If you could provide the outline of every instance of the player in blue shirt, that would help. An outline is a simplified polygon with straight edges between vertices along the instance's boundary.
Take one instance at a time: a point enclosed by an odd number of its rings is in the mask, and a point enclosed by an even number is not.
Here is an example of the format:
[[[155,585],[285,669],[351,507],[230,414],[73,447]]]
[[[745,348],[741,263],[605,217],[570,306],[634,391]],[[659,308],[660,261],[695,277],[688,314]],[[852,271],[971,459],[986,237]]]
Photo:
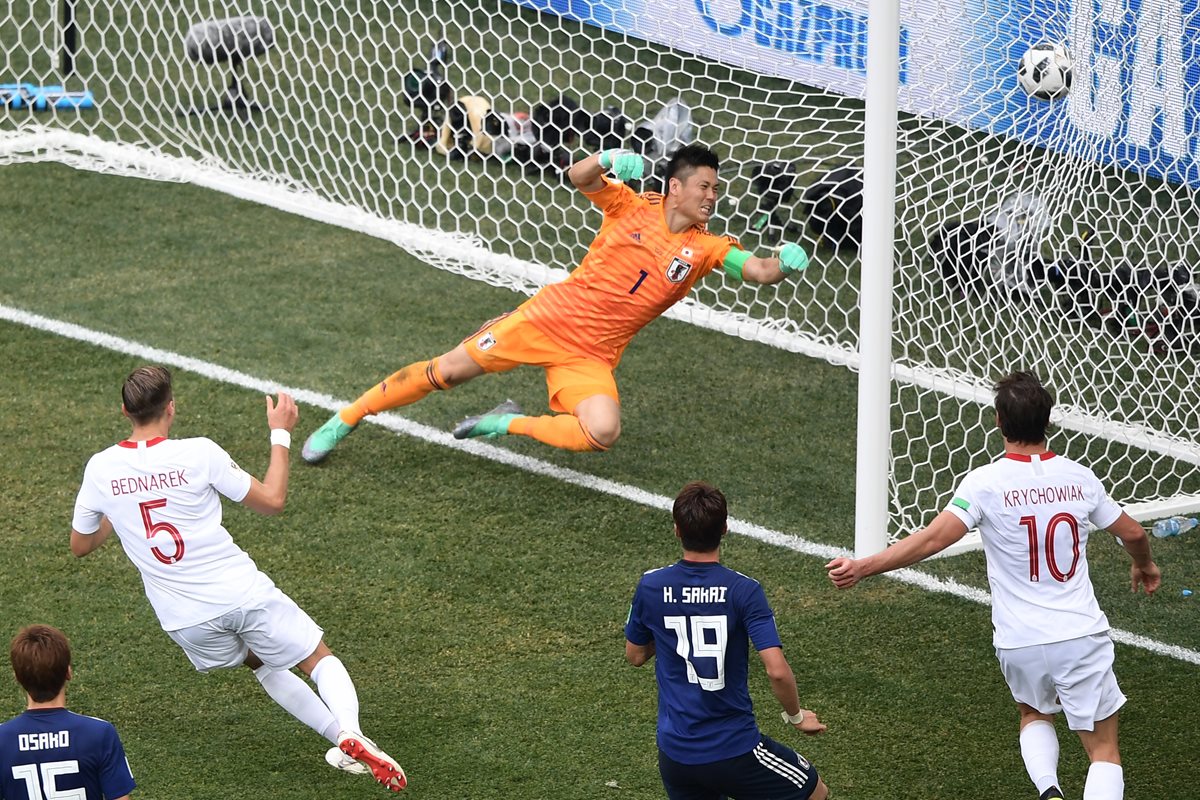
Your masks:
[[[0,726],[0,800],[39,800],[58,797],[80,800],[127,800],[135,785],[121,742],[112,723],[71,712],[65,708],[65,685],[72,676],[69,641],[61,631],[47,625],[32,625],[21,630],[13,639],[10,650],[11,662],[16,678],[27,694],[27,711]]]
[[[773,614],[759,582],[719,564],[720,543],[727,530],[727,506],[722,492],[707,484],[696,481],[684,487],[673,504],[674,529],[683,549],[683,559],[673,565],[645,572],[636,589],[626,626],[626,659],[638,667],[657,655],[659,767],[670,800],[825,800],[829,791],[811,764],[792,749],[771,739],[757,728],[748,687],[748,643],[752,641],[764,663],[773,692],[783,708],[783,720],[809,736],[826,730],[815,714],[800,707],[794,675],[784,656]]]

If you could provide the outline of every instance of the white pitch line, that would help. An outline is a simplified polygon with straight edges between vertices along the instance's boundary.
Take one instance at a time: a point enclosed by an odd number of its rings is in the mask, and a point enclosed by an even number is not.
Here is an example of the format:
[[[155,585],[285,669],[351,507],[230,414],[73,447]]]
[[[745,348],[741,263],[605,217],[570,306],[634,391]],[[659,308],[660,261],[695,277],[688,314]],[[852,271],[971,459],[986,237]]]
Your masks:
[[[146,360],[188,371],[216,381],[267,394],[283,391],[292,395],[297,402],[335,412],[349,403],[329,395],[297,387],[291,387],[208,362],[0,304],[0,319]],[[674,499],[632,486],[563,467],[476,440],[456,440],[448,433],[391,413],[368,417],[369,421],[396,432],[577,486],[614,496],[631,502],[669,512]],[[802,554],[827,559],[853,555],[848,550],[812,542],[795,535],[773,530],[741,519],[729,518],[730,532]],[[949,594],[984,605],[990,605],[991,599],[987,591],[964,585],[952,579],[943,579],[909,568],[886,573],[886,577],[932,592]],[[1200,652],[1118,629],[1111,629],[1115,641],[1200,666]]]

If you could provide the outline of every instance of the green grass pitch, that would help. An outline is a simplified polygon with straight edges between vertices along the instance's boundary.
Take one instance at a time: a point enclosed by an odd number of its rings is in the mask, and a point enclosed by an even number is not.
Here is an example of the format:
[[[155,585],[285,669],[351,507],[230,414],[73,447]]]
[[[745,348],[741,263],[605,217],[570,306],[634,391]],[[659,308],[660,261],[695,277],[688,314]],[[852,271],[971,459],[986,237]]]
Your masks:
[[[269,575],[316,619],[357,682],[365,729],[406,766],[413,798],[662,798],[655,762],[653,674],[624,664],[622,624],[638,574],[678,557],[666,513],[367,425],[318,469],[294,461],[289,507],[270,520],[227,506],[226,526]],[[384,243],[200,190],[37,165],[0,169],[0,219],[6,220],[0,303],[277,381],[347,399],[407,361],[436,354],[520,297],[431,269]],[[144,798],[379,798],[385,791],[367,779],[338,774],[323,764],[324,741],[273,705],[246,670],[201,677],[158,628],[135,573],[114,541],[89,559],[74,560],[67,547],[72,502],[86,457],[127,433],[119,412],[118,384],[138,359],[12,324],[0,322],[0,435],[4,457],[0,510],[0,603],[8,637],[22,624],[41,620],[66,629],[76,650],[70,707],[116,723]],[[761,727],[811,757],[838,798],[1026,800],[1034,794],[1018,755],[1015,713],[991,651],[987,607],[879,578],[848,594],[828,585],[819,559],[733,535],[724,560],[764,582],[806,705],[830,725],[827,736],[802,740],[780,726],[762,669],[751,672]],[[625,412],[624,436],[610,454],[566,454],[514,439],[503,446],[570,468],[670,497],[689,479],[705,478],[726,490],[734,516],[819,543],[849,548],[853,533],[853,375],[842,369],[662,320],[636,338],[618,372]],[[1121,644],[1116,669],[1130,701],[1121,719],[1129,800],[1194,797],[1198,665]],[[1166,580],[1160,597],[1130,597],[1124,555],[1099,536],[1090,551],[1097,590],[1114,626],[1193,651],[1200,646],[1199,607],[1180,590],[1200,587],[1200,536],[1154,543]],[[268,458],[260,395],[177,369],[178,436],[210,435],[260,476]],[[511,395],[533,410],[546,407],[540,372],[522,369],[426,399],[405,416],[445,431],[458,418]],[[974,586],[986,585],[979,553],[929,564],[926,571]],[[1060,724],[1066,796],[1080,797],[1087,760]],[[319,425],[328,412],[304,406],[297,439]],[[20,690],[11,681],[0,708],[6,718],[22,709]]]

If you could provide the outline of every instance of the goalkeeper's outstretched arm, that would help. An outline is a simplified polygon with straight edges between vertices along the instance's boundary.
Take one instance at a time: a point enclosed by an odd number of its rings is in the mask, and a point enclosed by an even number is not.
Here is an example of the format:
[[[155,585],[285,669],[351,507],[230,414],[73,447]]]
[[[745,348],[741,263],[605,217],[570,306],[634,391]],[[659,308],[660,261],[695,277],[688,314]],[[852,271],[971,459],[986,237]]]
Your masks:
[[[610,169],[618,180],[624,181],[640,179],[644,173],[645,163],[643,157],[629,150],[617,148],[602,151],[573,164],[568,172],[568,176],[574,185],[583,192],[595,192],[603,187],[602,174]]]
[[[731,249],[723,263],[724,272],[737,279],[746,282],[762,284],[777,284],[790,275],[804,270],[809,262],[807,254],[799,244],[789,243],[781,248],[777,257],[759,258],[739,249]]]
[[[582,192],[594,192],[600,190],[603,186],[603,175],[605,168],[600,165],[600,153],[592,155],[573,164],[568,171],[568,176],[574,186]]]

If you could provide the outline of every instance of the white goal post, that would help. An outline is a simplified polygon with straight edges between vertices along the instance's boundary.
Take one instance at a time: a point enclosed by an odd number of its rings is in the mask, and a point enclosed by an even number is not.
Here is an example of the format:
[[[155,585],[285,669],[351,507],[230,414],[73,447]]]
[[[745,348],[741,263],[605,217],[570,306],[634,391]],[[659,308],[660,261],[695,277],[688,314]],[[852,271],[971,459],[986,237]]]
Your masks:
[[[261,0],[255,3],[70,0],[7,5],[0,22],[0,164],[53,160],[81,168],[202,185],[387,239],[439,268],[531,294],[579,261],[592,231],[588,203],[562,181],[561,165],[611,142],[634,146],[658,166],[680,141],[700,140],[721,154],[724,189],[715,229],[735,235],[752,251],[799,240],[814,257],[804,275],[774,287],[739,286],[721,276],[710,277],[670,316],[861,372],[858,496],[856,549],[864,553],[916,529],[946,503],[957,479],[995,455],[990,385],[1014,367],[1036,371],[1058,395],[1053,446],[1091,465],[1118,500],[1142,519],[1200,508],[1200,390],[1195,379],[1200,344],[1196,188],[1200,181],[1200,23],[1181,0],[1144,0],[1131,12],[1122,0],[1006,0],[982,5],[961,0],[535,0]],[[1017,83],[1017,62],[1030,44],[1063,42],[1073,55],[1072,90],[1051,102],[1030,97]]]

